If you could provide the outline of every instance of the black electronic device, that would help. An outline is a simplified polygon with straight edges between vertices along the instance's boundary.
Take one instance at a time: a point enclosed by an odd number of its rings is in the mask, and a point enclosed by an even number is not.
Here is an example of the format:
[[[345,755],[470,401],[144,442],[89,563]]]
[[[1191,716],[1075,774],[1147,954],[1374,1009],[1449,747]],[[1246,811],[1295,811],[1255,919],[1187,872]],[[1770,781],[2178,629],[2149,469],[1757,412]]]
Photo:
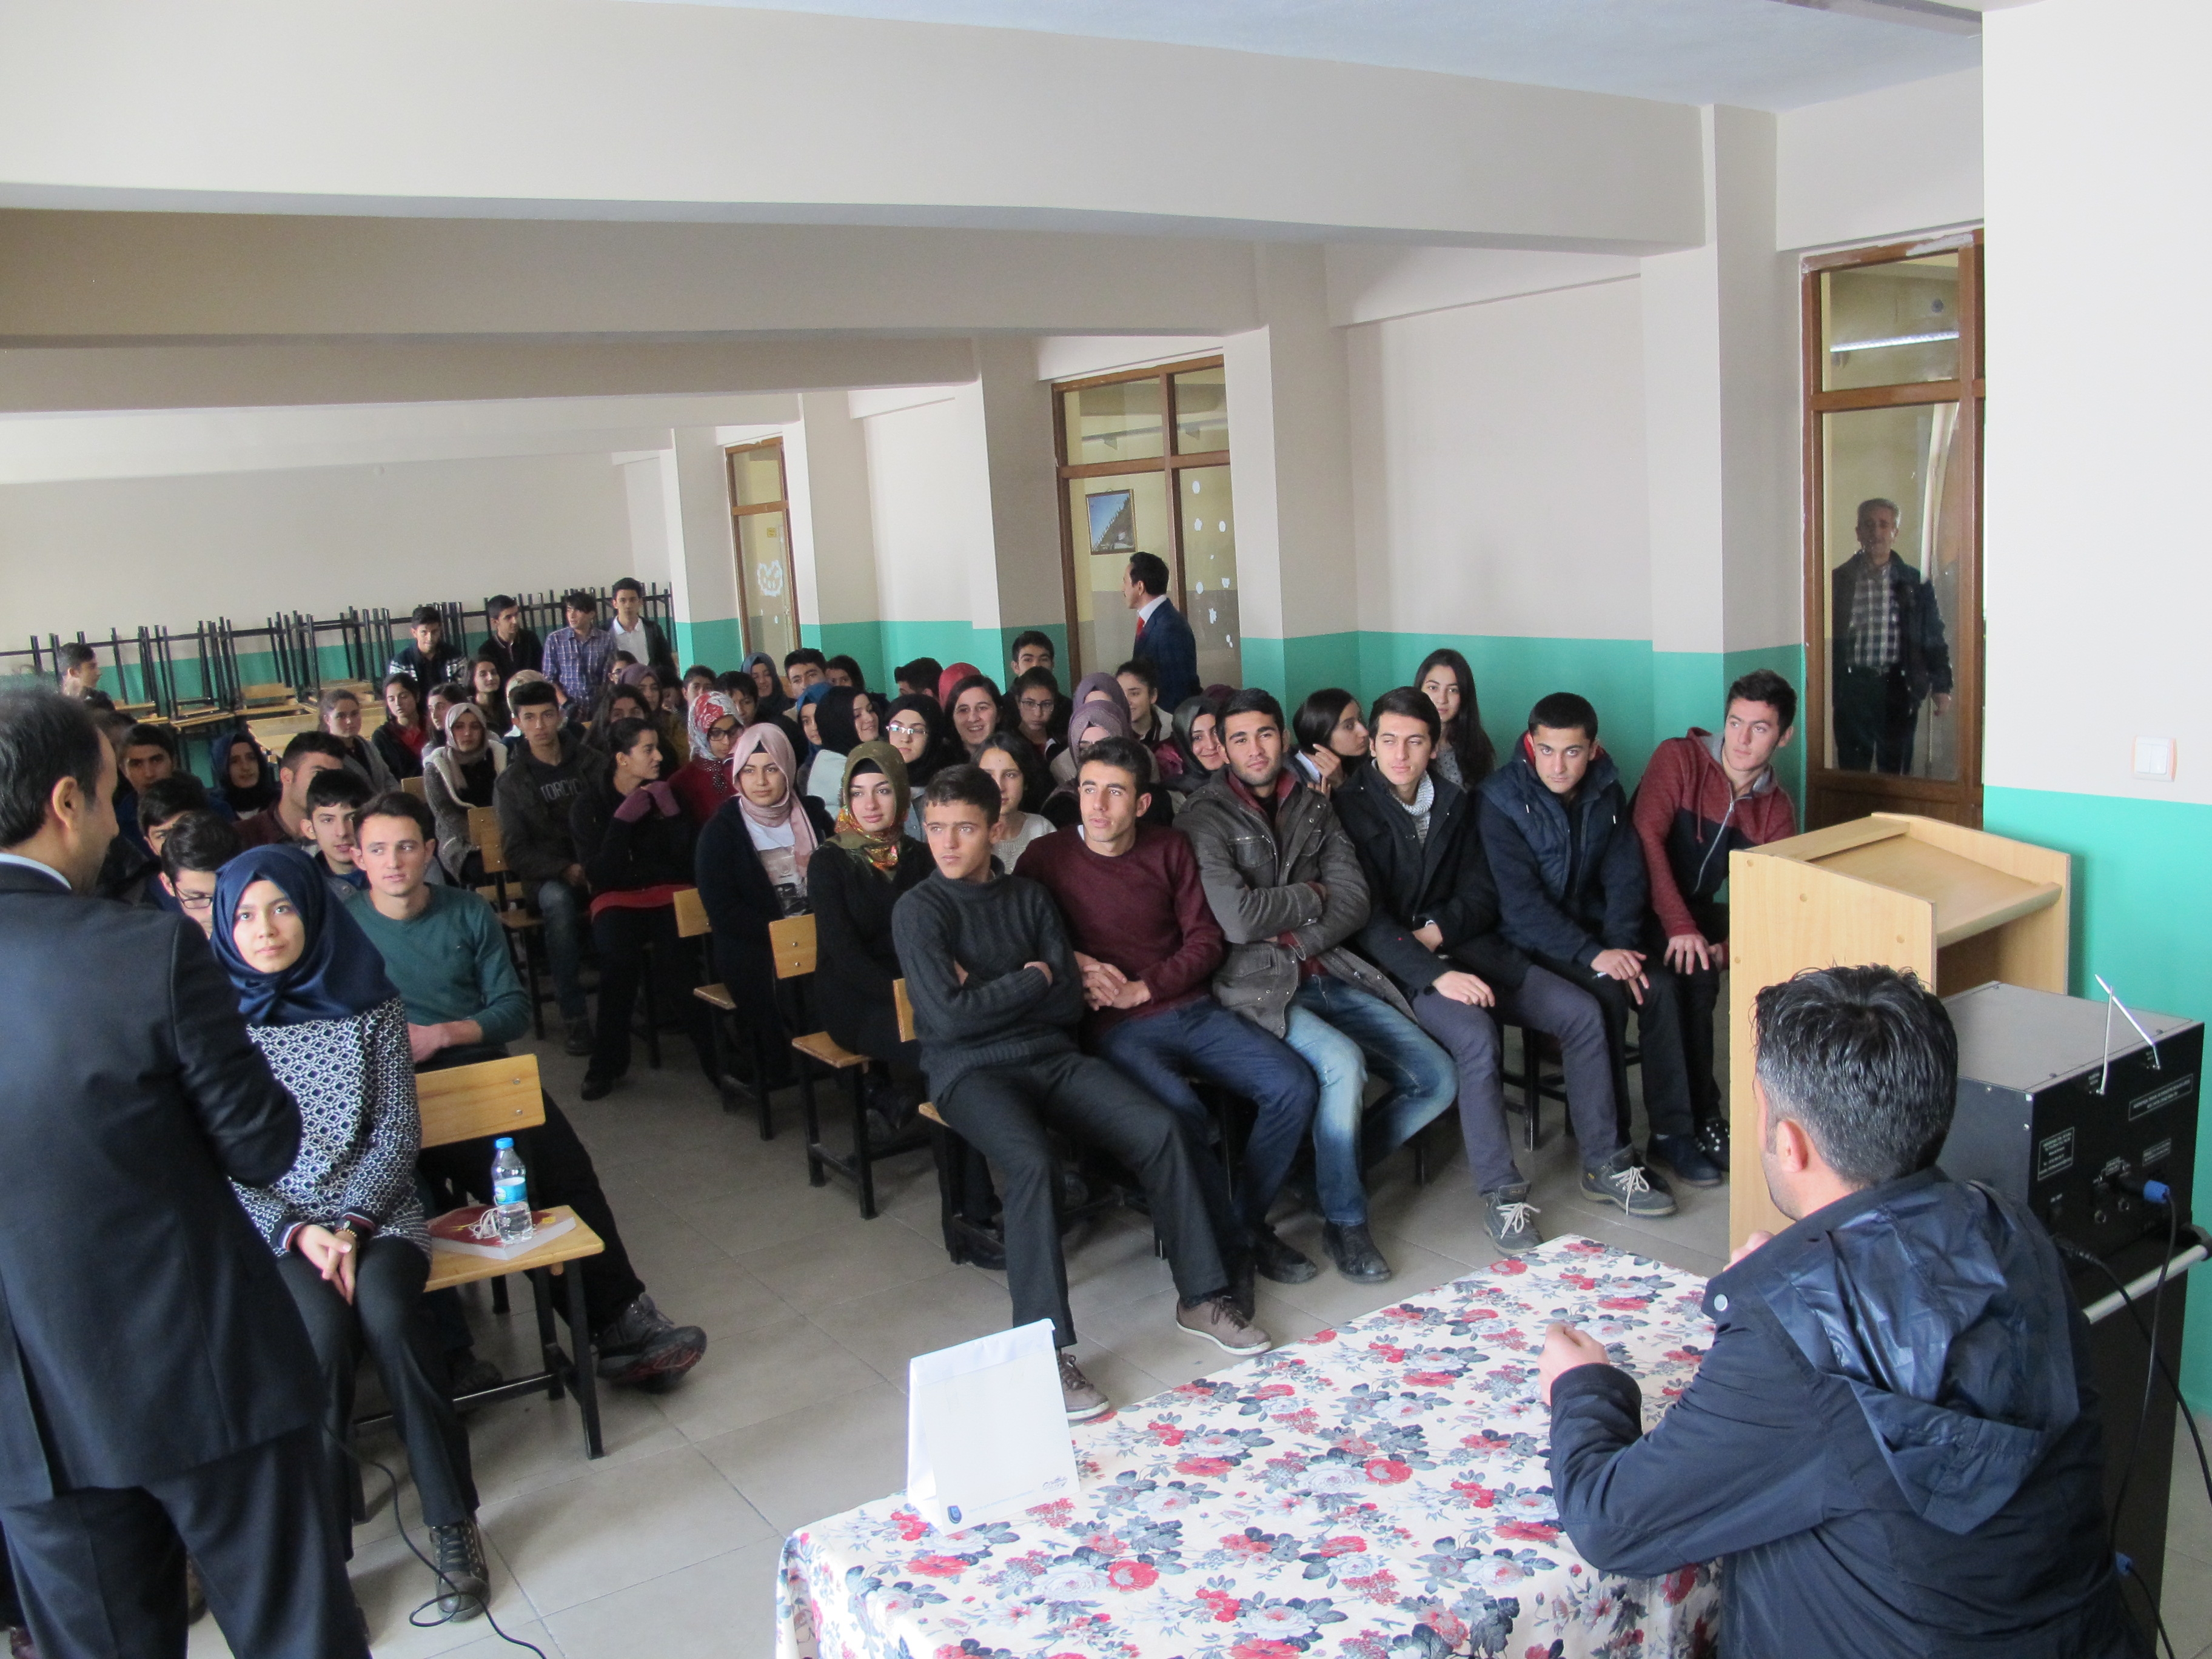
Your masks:
[[[2160,1291],[2158,1349],[2178,1377],[2188,1280],[2178,1275],[2201,1256],[2189,1227],[2204,1030],[2199,1021],[1990,982],[1945,999],[1960,1041],[1956,1112],[1938,1163],[1954,1179],[1978,1181],[2022,1203],[2064,1244],[2095,1260],[2069,1259],[2076,1296],[2093,1314],[2089,1349],[2106,1449],[2106,1503],[2117,1510],[2114,1541],[2154,1600],[2160,1595],[2176,1419],[2174,1399],[2162,1381],[2152,1379],[2144,1335],[2112,1292],[2115,1282],[2135,1286],[2137,1313],[2149,1324],[2152,1291],[2175,1237],[2174,1273]],[[2145,1182],[2166,1188],[2172,1209],[2144,1195]]]

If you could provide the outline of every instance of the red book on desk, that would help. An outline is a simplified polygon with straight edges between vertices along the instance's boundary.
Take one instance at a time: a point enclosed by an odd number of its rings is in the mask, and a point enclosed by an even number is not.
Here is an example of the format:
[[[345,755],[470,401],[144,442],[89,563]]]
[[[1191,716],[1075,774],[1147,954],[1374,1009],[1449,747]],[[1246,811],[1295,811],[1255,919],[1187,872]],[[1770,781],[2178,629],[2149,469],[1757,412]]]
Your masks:
[[[528,1254],[575,1226],[574,1216],[557,1216],[551,1211],[532,1211],[535,1231],[528,1239],[509,1245],[501,1244],[492,1206],[486,1205],[464,1206],[434,1218],[428,1223],[433,1249],[508,1261]]]

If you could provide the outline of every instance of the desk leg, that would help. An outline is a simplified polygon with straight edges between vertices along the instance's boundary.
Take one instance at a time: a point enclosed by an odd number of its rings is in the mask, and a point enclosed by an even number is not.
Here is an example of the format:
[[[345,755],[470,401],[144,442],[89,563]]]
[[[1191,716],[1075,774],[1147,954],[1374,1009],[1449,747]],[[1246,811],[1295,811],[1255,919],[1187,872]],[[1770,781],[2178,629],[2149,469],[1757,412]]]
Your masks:
[[[591,1340],[580,1270],[562,1274],[567,1281],[570,1348],[574,1356],[574,1387],[584,1424],[588,1458],[596,1459],[602,1455],[604,1450],[596,1385],[596,1360]]]
[[[562,1397],[562,1358],[554,1327],[554,1316],[547,1276],[560,1270],[556,1267],[528,1272],[526,1276],[532,1286],[541,1342],[541,1352],[548,1378],[547,1398],[556,1401]]]

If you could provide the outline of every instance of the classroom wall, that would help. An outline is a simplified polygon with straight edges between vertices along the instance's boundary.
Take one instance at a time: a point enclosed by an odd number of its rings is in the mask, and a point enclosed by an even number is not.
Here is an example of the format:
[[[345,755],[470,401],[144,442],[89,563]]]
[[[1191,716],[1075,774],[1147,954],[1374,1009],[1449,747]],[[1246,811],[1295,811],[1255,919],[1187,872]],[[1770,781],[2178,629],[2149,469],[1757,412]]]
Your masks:
[[[1776,118],[1778,132],[1775,246],[1787,249],[1842,245],[1977,222],[1983,215],[1983,70],[1974,69],[1786,112]]]

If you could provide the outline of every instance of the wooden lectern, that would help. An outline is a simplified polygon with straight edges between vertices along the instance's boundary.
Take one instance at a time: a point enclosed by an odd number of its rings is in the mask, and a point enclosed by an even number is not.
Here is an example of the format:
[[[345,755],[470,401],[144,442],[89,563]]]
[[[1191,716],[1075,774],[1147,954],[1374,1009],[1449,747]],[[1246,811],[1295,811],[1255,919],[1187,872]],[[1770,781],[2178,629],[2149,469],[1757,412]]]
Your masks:
[[[1751,1089],[1752,1008],[1756,992],[1808,968],[1877,963],[1912,970],[1945,996],[1992,980],[2062,994],[2068,989],[2070,861],[2069,855],[1937,820],[1904,814],[1877,814],[1731,855],[1729,881],[1730,1054],[1731,1245],[1759,1229],[1778,1231],[1789,1224],[1771,1202],[1759,1174],[1758,1110]]]

